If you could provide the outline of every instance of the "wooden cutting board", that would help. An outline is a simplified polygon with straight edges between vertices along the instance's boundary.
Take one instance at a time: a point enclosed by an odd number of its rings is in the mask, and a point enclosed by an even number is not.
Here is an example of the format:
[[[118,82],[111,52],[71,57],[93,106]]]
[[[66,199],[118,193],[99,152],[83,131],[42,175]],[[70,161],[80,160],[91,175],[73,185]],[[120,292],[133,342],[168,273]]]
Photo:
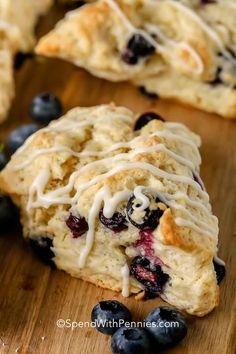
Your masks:
[[[214,212],[220,219],[219,255],[227,262],[227,275],[221,286],[221,297],[220,306],[209,315],[201,319],[189,318],[189,332],[187,338],[178,346],[167,352],[174,354],[234,354],[236,338],[236,303],[235,299],[236,287],[235,277],[236,265],[236,123],[164,100],[151,100],[142,96],[136,88],[126,83],[114,84],[94,78],[84,71],[62,61],[36,58],[29,60],[16,73],[16,96],[8,121],[0,127],[0,141],[4,141],[11,130],[23,123],[30,122],[28,107],[33,95],[43,91],[49,91],[58,95],[62,100],[66,111],[75,106],[88,106],[111,102],[126,106],[137,112],[156,111],[170,121],[178,121],[184,123],[195,132],[201,135],[203,143],[201,151],[203,160],[201,174],[211,198]],[[136,302],[133,298],[125,299],[121,296],[73,278],[61,271],[53,270],[36,260],[23,241],[20,229],[0,236],[0,353],[86,354],[110,353],[110,338],[101,334],[91,328],[58,328],[56,323],[58,319],[74,321],[89,321],[91,310],[96,303],[103,299],[118,299],[129,307],[135,320],[141,320],[155,307],[164,303],[159,299],[142,302]],[[42,20],[38,29],[39,34],[45,33],[62,15],[61,11],[53,9],[50,15]]]

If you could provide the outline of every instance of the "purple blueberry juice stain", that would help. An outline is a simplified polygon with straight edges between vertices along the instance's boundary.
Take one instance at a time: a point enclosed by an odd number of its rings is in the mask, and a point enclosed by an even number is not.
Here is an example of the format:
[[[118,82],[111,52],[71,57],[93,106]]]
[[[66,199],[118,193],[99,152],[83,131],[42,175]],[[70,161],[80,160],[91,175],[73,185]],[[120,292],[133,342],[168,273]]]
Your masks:
[[[146,257],[150,260],[156,265],[163,265],[163,263],[160,259],[160,258],[155,255],[153,247],[153,231],[151,230],[141,230],[139,233],[139,239],[137,240],[133,243],[133,247],[139,250],[140,254]]]

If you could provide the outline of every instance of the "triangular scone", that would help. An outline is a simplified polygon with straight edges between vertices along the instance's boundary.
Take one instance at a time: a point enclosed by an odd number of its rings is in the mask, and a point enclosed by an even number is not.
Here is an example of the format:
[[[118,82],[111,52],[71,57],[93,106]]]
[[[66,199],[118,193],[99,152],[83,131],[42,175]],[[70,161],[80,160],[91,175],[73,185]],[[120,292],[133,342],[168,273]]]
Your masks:
[[[50,56],[58,56],[71,61],[78,65],[86,66],[88,70],[97,74],[101,71],[101,75],[106,74],[110,80],[120,80],[124,78],[136,77],[137,73],[143,77],[149,74],[153,74],[163,68],[163,64],[172,65],[178,70],[191,76],[198,77],[204,76],[210,78],[214,72],[213,52],[215,45],[210,46],[204,32],[192,20],[184,16],[185,21],[193,26],[198,39],[189,32],[185,32],[183,27],[188,25],[179,21],[183,15],[181,11],[163,1],[149,1],[135,0],[131,2],[127,0],[102,0],[92,4],[88,5],[67,14],[64,20],[60,21],[54,30],[40,41],[36,49],[37,53]],[[122,53],[125,49],[129,40],[134,34],[147,29],[147,31],[141,32],[149,42],[158,48],[145,60],[141,60],[135,65],[127,65],[122,58]],[[168,44],[164,46],[153,39],[151,35],[156,36],[159,31],[157,24],[162,26],[166,32],[172,32],[181,45]],[[205,65],[203,72],[199,73],[200,58]],[[172,42],[176,38],[171,38]],[[190,43],[195,49],[190,47]]]
[[[164,122],[152,113],[153,120],[144,126],[145,118],[137,120],[138,116],[125,108],[112,105],[104,105],[90,108],[75,108],[61,118],[35,134],[15,153],[7,166],[0,174],[0,190],[10,195],[21,211],[21,218],[25,237],[44,260],[54,262],[58,268],[62,269],[74,276],[116,291],[121,291],[125,297],[133,293],[139,296],[154,297],[159,295],[169,303],[192,314],[199,316],[205,315],[218,305],[219,291],[213,264],[213,258],[217,250],[218,234],[218,220],[212,213],[208,195],[205,190],[198,173],[201,160],[199,153],[200,138],[182,124]]]
[[[143,80],[155,77],[157,88],[159,75],[166,74],[173,72],[182,79],[193,80],[192,84],[194,92],[195,81],[205,83],[212,92],[210,105],[205,107],[200,100],[192,100],[189,96],[184,101],[189,102],[194,106],[232,118],[236,118],[236,98],[233,102],[234,108],[226,102],[223,109],[214,98],[216,85],[220,87],[225,96],[230,91],[230,96],[234,97],[236,82],[235,66],[236,62],[236,30],[234,24],[236,13],[236,0],[224,4],[217,2],[205,4],[193,1],[155,0],[101,0],[95,3],[86,5],[67,14],[65,18],[48,34],[40,40],[36,48],[37,53],[45,56],[62,58],[86,69],[95,75],[114,81],[129,80]],[[176,90],[175,98],[181,99],[182,93]],[[170,85],[174,84],[171,80],[170,74]],[[157,89],[157,93],[162,91]]]
[[[17,28],[19,32],[20,40],[19,50],[26,52],[32,50],[35,43],[35,35],[34,37],[35,26],[40,15],[47,11],[54,1],[52,0],[0,0],[0,21],[4,21],[8,23]]]
[[[95,75],[101,77],[114,81],[118,81],[147,76],[154,71],[156,73],[163,69],[164,63],[160,56],[155,56],[150,59],[148,63],[142,61],[137,65],[130,67],[121,59],[120,54],[125,47],[128,39],[132,34],[132,30],[128,28],[122,17],[117,14],[107,1],[99,1],[95,3],[86,5],[74,11],[67,13],[66,17],[57,24],[56,28],[40,40],[36,48],[38,54],[54,57],[59,57],[70,61],[77,65],[85,68]]]

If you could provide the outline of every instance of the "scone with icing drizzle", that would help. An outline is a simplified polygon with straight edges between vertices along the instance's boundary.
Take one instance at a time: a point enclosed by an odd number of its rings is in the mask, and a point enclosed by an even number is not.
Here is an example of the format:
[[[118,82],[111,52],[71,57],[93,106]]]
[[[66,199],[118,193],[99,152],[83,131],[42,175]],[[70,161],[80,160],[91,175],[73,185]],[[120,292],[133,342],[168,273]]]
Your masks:
[[[144,86],[147,91],[163,97],[174,98],[210,112],[215,112],[225,117],[236,119],[236,0],[197,1],[179,0],[100,0],[68,13],[64,19],[48,34],[40,40],[36,48],[36,53],[51,57],[60,57],[86,69],[95,75],[113,81],[129,80],[140,86]]]
[[[115,291],[122,291],[123,295],[137,294],[138,299],[160,296],[169,303],[194,315],[203,316],[212,310],[219,303],[219,290],[213,264],[213,258],[217,253],[218,230],[218,220],[212,213],[208,195],[199,176],[199,167],[201,160],[199,153],[200,138],[182,124],[165,122],[156,113],[148,113],[139,117],[128,109],[111,104],[88,108],[74,108],[63,117],[37,132],[15,153],[7,166],[0,174],[0,189],[11,196],[16,205],[20,208],[24,236],[43,259],[55,263],[58,268],[64,270],[74,276]]]

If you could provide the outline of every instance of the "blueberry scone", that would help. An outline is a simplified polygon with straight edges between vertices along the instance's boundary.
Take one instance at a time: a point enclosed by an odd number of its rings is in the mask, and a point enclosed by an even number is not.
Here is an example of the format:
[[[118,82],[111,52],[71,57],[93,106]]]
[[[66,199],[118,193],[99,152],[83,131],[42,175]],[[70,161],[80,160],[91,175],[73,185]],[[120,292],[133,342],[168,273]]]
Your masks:
[[[183,0],[100,0],[68,13],[64,19],[58,23],[52,31],[40,40],[36,48],[36,53],[51,57],[60,57],[86,69],[95,75],[113,81],[129,80],[151,92],[163,97],[170,97],[190,104],[210,112],[215,112],[227,118],[236,118],[236,0],[197,1]]]
[[[182,124],[166,122],[156,113],[151,112],[138,116],[127,109],[111,104],[88,108],[74,108],[63,117],[37,132],[15,153],[7,166],[0,174],[0,189],[11,196],[16,205],[20,208],[24,235],[43,260],[55,263],[57,267],[76,277],[115,291],[122,291],[122,295],[136,294],[138,299],[152,298],[158,296],[175,306],[197,316],[203,316],[212,310],[219,303],[219,290],[213,259],[217,252],[218,229],[218,220],[212,213],[208,195],[199,176],[199,167],[201,160],[199,153],[200,138]]]

